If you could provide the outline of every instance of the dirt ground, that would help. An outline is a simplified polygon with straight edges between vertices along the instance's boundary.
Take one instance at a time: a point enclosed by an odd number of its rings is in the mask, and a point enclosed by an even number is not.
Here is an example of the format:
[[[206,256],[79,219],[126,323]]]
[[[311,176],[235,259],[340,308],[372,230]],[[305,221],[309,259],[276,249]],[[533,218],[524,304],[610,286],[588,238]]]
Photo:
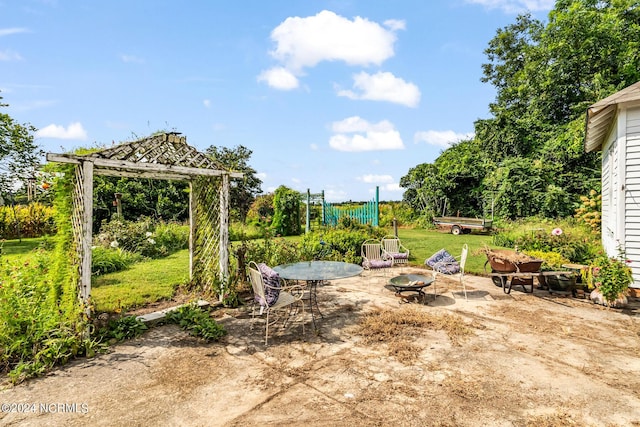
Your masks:
[[[640,304],[636,300],[626,311],[599,307],[587,300],[554,295],[538,289],[527,295],[516,288],[508,295],[486,278],[466,277],[469,298],[465,301],[457,282],[447,277],[437,279],[438,298],[428,297],[426,306],[399,298],[382,286],[390,278],[365,272],[359,277],[332,281],[319,289],[320,307],[324,316],[315,332],[307,312],[304,335],[300,324],[274,331],[265,348],[263,323],[253,322],[248,310],[217,309],[214,314],[230,333],[219,343],[206,344],[171,325],[154,327],[139,338],[114,346],[109,353],[72,362],[44,377],[0,390],[0,426],[247,426],[252,425],[367,426],[640,426]],[[388,317],[391,327],[383,335],[368,334],[375,322],[382,325]]]

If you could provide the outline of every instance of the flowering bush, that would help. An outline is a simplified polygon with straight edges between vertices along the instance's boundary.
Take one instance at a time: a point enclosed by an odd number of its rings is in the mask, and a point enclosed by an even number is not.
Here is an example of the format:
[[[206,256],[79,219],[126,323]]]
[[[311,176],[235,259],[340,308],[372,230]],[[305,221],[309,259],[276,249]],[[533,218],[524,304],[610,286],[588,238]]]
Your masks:
[[[117,219],[107,223],[103,223],[99,234],[94,237],[94,245],[103,247],[118,248],[150,258],[159,258],[188,247],[188,238],[189,232],[188,227],[174,223],[157,223],[149,218],[144,218],[135,222]]]
[[[517,236],[509,242],[499,242],[503,246],[516,246],[523,251],[533,251],[554,252],[559,254],[572,262],[582,263],[593,258],[595,252],[593,240],[585,237],[577,233],[564,231],[560,228],[556,226],[551,232],[542,230],[537,230]]]
[[[594,234],[600,234],[601,224],[601,212],[602,196],[594,190],[590,190],[589,196],[580,196],[581,205],[576,210],[574,216],[575,218],[589,226]]]
[[[633,281],[632,273],[629,266],[630,261],[626,259],[624,252],[617,257],[610,257],[604,254],[596,259],[585,274],[585,280],[590,287],[595,286],[603,296],[606,301],[610,303],[616,300],[621,294],[624,295],[629,286]]]

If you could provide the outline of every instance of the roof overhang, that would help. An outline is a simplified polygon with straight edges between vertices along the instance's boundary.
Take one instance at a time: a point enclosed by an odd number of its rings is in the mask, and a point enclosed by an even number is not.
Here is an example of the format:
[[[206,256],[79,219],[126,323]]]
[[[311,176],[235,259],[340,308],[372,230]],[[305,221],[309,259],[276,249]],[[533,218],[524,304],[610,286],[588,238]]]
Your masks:
[[[587,110],[586,116],[584,146],[586,152],[601,150],[606,137],[610,131],[616,115],[619,104],[633,103],[640,100],[640,81],[634,84],[613,94],[590,106]]]

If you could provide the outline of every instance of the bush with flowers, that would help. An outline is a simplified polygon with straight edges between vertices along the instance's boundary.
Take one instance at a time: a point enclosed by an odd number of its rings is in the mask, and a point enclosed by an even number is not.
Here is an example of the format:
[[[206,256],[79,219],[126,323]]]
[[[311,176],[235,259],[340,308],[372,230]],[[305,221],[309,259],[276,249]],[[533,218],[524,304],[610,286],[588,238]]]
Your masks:
[[[618,257],[610,257],[606,254],[602,254],[591,263],[590,267],[583,272],[583,281],[588,284],[590,288],[595,287],[597,291],[601,294],[606,302],[610,305],[620,298],[626,295],[627,290],[629,286],[633,281],[632,273],[629,265],[631,261],[627,259],[623,250]]]
[[[118,219],[103,223],[98,234],[94,238],[94,245],[114,249],[120,249],[139,254],[144,257],[151,258],[157,258],[166,256],[178,250],[187,248],[189,235],[188,226],[170,222],[157,222],[149,218],[142,218],[137,221],[130,221]]]
[[[559,223],[549,220],[539,220],[538,222],[532,221],[525,224],[514,222],[514,230],[504,230],[493,237],[493,244],[505,247],[517,247],[522,251],[531,251],[554,252],[575,263],[585,263],[594,258],[600,246],[600,242],[585,228],[570,221],[563,221]]]

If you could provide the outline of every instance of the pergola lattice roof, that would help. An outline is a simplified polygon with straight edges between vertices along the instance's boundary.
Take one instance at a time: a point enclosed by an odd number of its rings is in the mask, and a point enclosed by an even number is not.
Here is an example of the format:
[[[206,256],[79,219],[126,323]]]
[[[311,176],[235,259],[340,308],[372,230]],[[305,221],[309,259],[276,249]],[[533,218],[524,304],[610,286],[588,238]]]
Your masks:
[[[146,138],[127,143],[123,143],[110,148],[84,155],[47,153],[47,160],[66,163],[79,163],[81,159],[93,161],[94,167],[94,173],[98,175],[118,176],[144,178],[189,180],[197,176],[217,176],[226,174],[233,178],[242,178],[242,173],[229,172],[206,155],[186,143],[186,137],[174,132],[157,134]]]

